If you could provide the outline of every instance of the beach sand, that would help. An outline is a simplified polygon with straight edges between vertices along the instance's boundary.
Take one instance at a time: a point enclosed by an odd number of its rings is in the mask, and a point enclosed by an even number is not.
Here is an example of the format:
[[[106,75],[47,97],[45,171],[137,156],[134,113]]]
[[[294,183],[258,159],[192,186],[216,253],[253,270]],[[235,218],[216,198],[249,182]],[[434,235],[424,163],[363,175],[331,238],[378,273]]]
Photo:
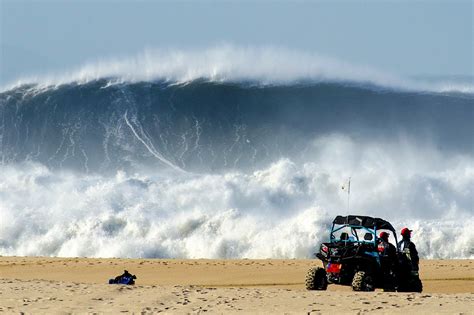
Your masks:
[[[320,265],[319,260],[223,260],[103,259],[79,258],[12,257],[0,257],[0,312],[13,313],[143,313],[230,313],[234,312],[251,313],[340,313],[353,314],[369,312],[382,313],[397,313],[416,312],[420,314],[458,313],[473,314],[474,306],[474,260],[422,260],[420,274],[424,287],[423,293],[400,293],[376,291],[372,292],[354,292],[348,287],[330,285],[328,291],[307,291],[304,287],[305,274],[310,267]],[[108,279],[121,274],[126,269],[137,276],[136,286],[108,285]]]

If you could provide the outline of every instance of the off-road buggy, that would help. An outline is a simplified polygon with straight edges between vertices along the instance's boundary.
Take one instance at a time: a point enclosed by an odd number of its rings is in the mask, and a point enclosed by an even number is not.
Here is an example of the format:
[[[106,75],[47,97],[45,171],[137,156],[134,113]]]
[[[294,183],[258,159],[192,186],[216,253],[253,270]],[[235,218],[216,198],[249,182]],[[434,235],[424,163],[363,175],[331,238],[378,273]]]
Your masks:
[[[395,244],[398,244],[395,230],[390,223],[382,219],[365,216],[350,215],[348,216],[337,216],[333,222],[330,234],[330,241],[321,244],[319,252],[314,255],[322,261],[324,268],[318,267],[311,268],[307,274],[305,283],[308,290],[326,290],[329,284],[350,285],[354,291],[372,291],[379,287],[387,291],[422,292],[422,284],[418,276],[417,272],[413,272],[410,262],[406,258],[404,254],[400,252],[397,245],[392,246],[393,255],[389,256],[380,253],[380,245],[377,233],[384,230],[389,231],[395,238]]]

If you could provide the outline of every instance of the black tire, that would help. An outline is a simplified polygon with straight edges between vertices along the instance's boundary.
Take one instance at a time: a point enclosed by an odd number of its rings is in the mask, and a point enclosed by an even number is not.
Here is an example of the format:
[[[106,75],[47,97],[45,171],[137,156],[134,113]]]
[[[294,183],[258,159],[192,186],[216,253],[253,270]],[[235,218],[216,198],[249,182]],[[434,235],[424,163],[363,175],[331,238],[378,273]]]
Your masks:
[[[419,276],[411,275],[413,276],[407,276],[408,279],[403,279],[399,284],[397,291],[400,292],[416,292],[421,293],[423,288],[423,286]]]
[[[354,291],[374,291],[375,289],[372,277],[364,271],[360,271],[356,272],[353,278],[352,285],[353,292]]]
[[[307,290],[326,290],[328,285],[327,275],[325,269],[318,267],[316,268],[311,268],[308,272],[306,276],[305,284]]]
[[[421,280],[420,281],[419,277],[416,277],[414,280],[413,278],[412,287],[413,292],[416,292],[421,293],[423,288],[423,286]]]

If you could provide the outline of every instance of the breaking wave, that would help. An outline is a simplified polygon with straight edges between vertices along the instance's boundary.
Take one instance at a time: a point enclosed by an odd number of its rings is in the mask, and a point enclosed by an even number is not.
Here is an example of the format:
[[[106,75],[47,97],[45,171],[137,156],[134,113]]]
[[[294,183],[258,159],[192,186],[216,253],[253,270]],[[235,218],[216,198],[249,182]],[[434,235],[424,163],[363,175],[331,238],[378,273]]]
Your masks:
[[[335,215],[347,213],[346,196],[340,188],[347,173],[346,165],[336,163],[342,160],[353,165],[351,212],[382,217],[391,221],[398,231],[406,225],[414,230],[413,237],[422,256],[429,258],[473,258],[474,232],[468,222],[472,222],[472,199],[474,183],[474,170],[471,159],[448,160],[449,165],[434,172],[434,165],[425,165],[420,159],[407,168],[405,159],[391,153],[381,153],[377,147],[361,147],[347,139],[335,136],[324,140],[327,151],[312,162],[297,164],[288,159],[279,160],[265,168],[249,173],[236,171],[217,174],[163,176],[117,172],[115,176],[86,175],[64,172],[56,172],[36,163],[0,167],[3,175],[0,188],[2,220],[0,224],[0,254],[5,255],[39,255],[107,257],[260,258],[310,258],[320,242],[327,240],[330,223]],[[344,154],[353,154],[347,161]]]
[[[10,87],[0,94],[0,255],[34,255],[112,257],[255,258],[308,258],[327,237],[330,224],[335,215],[353,213],[386,218],[398,229],[409,225],[422,257],[431,258],[474,258],[474,231],[467,222],[473,222],[474,176],[474,97],[470,86],[451,85],[449,89],[433,83],[425,85],[387,77],[368,70],[286,51],[226,49],[190,53],[156,53],[133,60],[99,63],[72,74],[29,81]],[[340,187],[349,177],[353,178],[349,210],[346,193]]]
[[[369,66],[355,65],[323,55],[292,50],[279,47],[238,47],[231,45],[221,45],[209,49],[193,50],[148,50],[133,57],[111,58],[86,64],[72,71],[46,75],[39,75],[26,77],[4,87],[3,91],[15,88],[24,85],[35,85],[35,89],[39,90],[66,84],[77,83],[82,84],[106,78],[110,79],[108,84],[160,81],[183,84],[201,79],[213,82],[236,82],[249,81],[261,85],[284,84],[292,84],[303,81],[334,82],[343,82],[354,83],[387,89],[399,89],[408,91],[474,93],[474,82],[472,78],[464,80],[427,80],[406,78],[382,72]]]

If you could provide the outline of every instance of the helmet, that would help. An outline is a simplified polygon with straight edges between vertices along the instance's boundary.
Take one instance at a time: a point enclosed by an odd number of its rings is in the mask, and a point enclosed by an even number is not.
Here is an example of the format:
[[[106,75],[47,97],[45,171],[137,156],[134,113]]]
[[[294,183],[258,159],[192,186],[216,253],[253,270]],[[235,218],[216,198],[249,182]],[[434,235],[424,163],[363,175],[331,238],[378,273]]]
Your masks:
[[[389,233],[385,232],[381,232],[379,235],[380,240],[381,239],[385,239],[384,240],[388,238],[389,237]]]
[[[404,227],[401,231],[401,235],[404,236],[410,236],[410,235],[412,231],[405,227],[405,229]]]

